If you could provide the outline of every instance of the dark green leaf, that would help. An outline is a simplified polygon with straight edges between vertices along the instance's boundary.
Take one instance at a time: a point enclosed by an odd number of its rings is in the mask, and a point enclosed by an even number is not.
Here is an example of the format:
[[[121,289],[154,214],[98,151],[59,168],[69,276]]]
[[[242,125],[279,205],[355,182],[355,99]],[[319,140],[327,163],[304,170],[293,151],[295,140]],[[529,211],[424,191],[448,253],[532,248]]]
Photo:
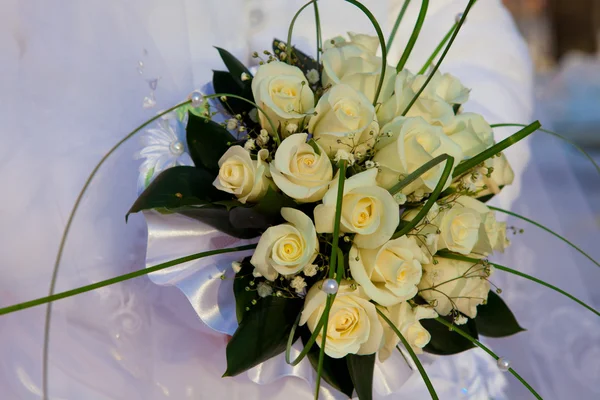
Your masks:
[[[490,194],[485,195],[477,198],[477,200],[482,201],[480,202],[486,203],[492,199],[495,195],[494,193],[490,193]],[[501,190],[503,189],[504,185],[499,186],[500,191]]]
[[[431,339],[428,345],[424,349],[426,352],[439,355],[449,355],[456,354],[475,347],[475,345],[457,333],[449,330],[447,327],[432,319],[424,319],[420,321],[422,325],[431,335]],[[477,330],[474,321],[470,319],[465,325],[461,325],[460,328],[475,338],[478,338]],[[452,317],[442,317],[451,323]]]
[[[481,335],[489,337],[506,337],[525,330],[518,324],[512,312],[500,297],[494,291],[490,291],[488,295],[487,304],[478,306],[477,314],[475,321],[478,331]]]
[[[453,107],[454,114],[457,115],[459,112],[461,105],[462,104],[454,104]]]
[[[205,205],[209,204],[214,200],[221,200],[227,193],[218,191],[212,184],[215,176],[203,169],[187,166],[177,166],[163,171],[160,175],[156,177],[141,195],[137,199],[129,211],[127,215],[148,209],[161,208],[173,209],[191,205]]]
[[[260,299],[245,315],[226,348],[227,370],[223,376],[235,376],[285,351],[289,334],[304,303],[302,299],[294,299],[272,296]]]
[[[312,69],[319,71],[319,66],[314,58],[311,57],[294,47],[292,53],[292,64],[296,66],[301,69],[305,73]],[[273,39],[273,50],[276,55],[278,55],[286,52],[278,47],[281,42],[285,47],[286,43],[277,39]]]
[[[249,262],[250,258],[248,257],[242,261],[242,268],[239,273],[236,274],[233,286],[233,290],[236,301],[236,313],[238,324],[241,323],[243,316],[247,313],[246,308],[252,308],[252,300],[260,301],[256,290],[246,290],[246,287],[250,287],[250,282],[254,280],[253,272],[254,268]]]
[[[252,210],[244,207],[234,207],[229,212],[225,206],[218,206],[214,204],[209,204],[202,207],[183,207],[172,210],[170,210],[205,223],[229,235],[239,238],[248,239],[257,237],[269,226],[267,221],[262,221],[260,215],[252,212]]]
[[[373,382],[373,376],[376,354],[360,356],[359,355],[349,354],[346,358],[348,369],[358,396],[359,400],[372,400]]]
[[[288,207],[297,208],[297,205],[295,201],[286,195],[281,192],[279,192],[270,187],[265,195],[252,209],[257,213],[273,218],[279,218],[280,214],[281,208]]]
[[[187,142],[191,157],[196,166],[201,166],[214,173],[215,177],[219,169],[218,161],[236,139],[221,125],[211,120],[199,117],[189,112],[189,117],[187,127]]]
[[[233,78],[231,73],[224,71],[213,71],[213,87],[216,93],[226,93],[240,96],[254,102],[250,81],[246,81],[241,83]],[[226,102],[219,100],[226,110],[234,114],[241,114],[249,112],[254,106],[250,103],[232,97],[228,97]]]
[[[325,354],[324,357],[322,371],[322,378],[333,387],[351,398],[354,390],[354,385],[348,369],[348,366],[344,358],[339,359],[331,358]],[[316,371],[318,366],[319,354],[319,346],[315,344],[312,347],[307,356],[311,364]],[[305,327],[303,326],[301,335],[303,343],[305,344],[311,336],[311,332]]]
[[[215,47],[218,51],[224,63],[234,79],[241,85],[245,84],[241,79],[242,73],[246,73],[249,77],[253,76],[243,63],[242,63],[234,56],[226,50],[218,47]]]

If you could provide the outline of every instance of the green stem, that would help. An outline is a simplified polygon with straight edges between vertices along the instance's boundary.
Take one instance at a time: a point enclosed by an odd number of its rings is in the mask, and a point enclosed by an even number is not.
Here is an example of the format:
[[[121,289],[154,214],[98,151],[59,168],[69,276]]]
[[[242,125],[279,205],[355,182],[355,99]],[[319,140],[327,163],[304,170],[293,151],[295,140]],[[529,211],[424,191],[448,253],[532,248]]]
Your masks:
[[[476,0],[470,0],[461,17],[451,37],[440,58],[434,67],[426,80],[422,86],[407,106],[402,115],[405,116],[424,90],[431,80],[439,68],[453,44],[471,8],[474,4]]]
[[[562,236],[558,234],[546,227],[528,218],[510,211],[488,205],[489,208],[493,210],[507,214],[525,221],[534,225],[541,229],[542,229],[558,238],[569,245],[587,258],[595,264],[596,266],[600,267],[600,264],[580,248]]]
[[[440,179],[427,201],[415,217],[392,236],[393,239],[403,236],[412,230],[427,214],[431,208],[432,208],[443,189],[451,173],[454,162],[454,157],[448,156],[445,166]]]
[[[438,317],[434,319],[440,323],[446,326],[449,330],[454,331],[472,343],[476,345],[487,353],[496,360],[500,359],[496,354],[487,347],[464,331],[456,326],[443,319],[443,318]],[[543,400],[541,396],[513,369],[509,368],[509,372],[514,376],[539,400]]]
[[[400,59],[397,65],[396,69],[397,73],[403,70],[406,63],[412,51],[420,33],[423,24],[426,16],[429,2],[429,0],[422,0],[421,8],[410,38]]]
[[[499,153],[528,136],[541,127],[540,121],[535,121],[521,130],[484,151],[460,164],[455,169],[453,175],[454,178],[461,176],[479,164]]]
[[[558,138],[572,145],[590,161],[594,166],[600,175],[600,167],[590,155],[582,148],[575,143],[564,136],[552,131],[540,128],[538,131],[549,134]],[[523,124],[511,123],[502,123],[500,124],[495,124],[491,125],[492,128],[501,127],[523,127],[527,126]]]
[[[422,75],[426,73],[428,67],[430,66],[437,55],[448,41],[452,35],[455,30],[457,29],[458,23],[455,23],[446,34],[442,40],[435,49],[434,51],[426,62],[418,73],[420,75]]]
[[[49,297],[54,294],[59,268],[67,238],[73,221],[83,197],[96,174],[107,159],[124,143],[141,130],[156,120],[180,107],[191,103],[191,100],[187,100],[160,113],[143,123],[115,144],[101,159],[89,175],[76,199],[66,224],[65,229],[61,238],[50,281],[49,292]],[[52,303],[48,303],[45,315],[43,351],[42,363],[43,367],[42,372],[42,391],[44,400],[48,400],[48,359],[49,337],[51,321]]]
[[[292,19],[292,20],[288,29],[288,34],[286,46],[286,60],[288,64],[291,64],[291,57],[293,48],[291,43],[293,30],[296,20],[303,10],[313,3],[316,4],[316,0],[311,0],[300,8],[295,14]]]
[[[489,264],[495,267],[496,269],[511,273],[532,281],[549,288],[565,296],[591,311],[592,312],[600,317],[600,313],[582,301],[561,289],[537,278],[501,265],[489,262]],[[475,263],[480,263],[481,260],[443,251],[444,252],[439,252],[435,255],[440,257],[445,258]]]
[[[378,308],[376,308],[378,313],[382,319],[386,322],[399,338],[409,353],[412,359],[416,365],[429,392],[433,400],[437,400],[439,399],[431,382],[420,361],[412,348],[398,329],[386,315]]]
[[[150,267],[114,277],[109,279],[66,291],[58,293],[6,307],[0,309],[0,315],[8,314],[17,311],[48,303],[50,304],[55,301],[91,291],[104,287],[159,271],[175,265],[214,255],[248,250],[256,248],[256,244],[251,244],[237,247],[213,250],[194,254],[169,261]]]
[[[317,65],[320,65],[320,55],[322,48],[322,38],[321,27],[319,11],[317,3],[317,1],[313,2],[315,16],[316,34],[316,41],[317,46],[316,53],[316,57]]]
[[[379,24],[374,16],[363,4],[358,1],[354,0],[345,0],[354,5],[360,9],[368,18],[371,22],[376,32],[379,39],[381,50],[382,50],[380,79],[378,85],[373,101],[373,105],[376,106],[378,98],[382,88],[384,80],[387,63],[386,59],[387,57],[387,49],[386,49],[384,36]]]
[[[388,190],[393,196],[397,193],[431,169],[442,162],[448,159],[450,155],[444,154],[436,157],[424,164]]]
[[[406,12],[411,0],[405,0],[403,5],[396,19],[389,37],[387,42],[386,49],[389,51],[391,48],[393,41],[395,38],[397,31],[404,16]]]

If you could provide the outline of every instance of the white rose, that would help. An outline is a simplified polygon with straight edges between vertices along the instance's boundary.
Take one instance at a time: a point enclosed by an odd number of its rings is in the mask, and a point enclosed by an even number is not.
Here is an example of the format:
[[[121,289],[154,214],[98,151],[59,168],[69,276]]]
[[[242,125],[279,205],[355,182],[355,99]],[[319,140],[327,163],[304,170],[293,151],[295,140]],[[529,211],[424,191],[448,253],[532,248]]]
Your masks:
[[[502,252],[510,245],[510,241],[507,237],[507,235],[506,222],[497,222],[497,232],[498,236],[496,242],[496,244],[493,249],[494,250]]]
[[[317,104],[315,111],[316,115],[310,119],[308,129],[320,146],[324,148],[330,157],[334,156],[339,149],[351,152],[360,152],[365,155],[367,149],[373,146],[378,130],[378,125],[375,118],[375,110],[373,106],[365,96],[348,85],[339,84],[326,91]]]
[[[457,206],[458,205],[474,210],[480,214],[481,218],[481,224],[477,241],[473,248],[473,252],[479,254],[488,255],[495,250],[503,251],[508,245],[506,238],[506,223],[501,223],[496,220],[496,213],[488,208],[484,203],[474,198],[466,196],[461,196],[456,199]]]
[[[376,184],[377,169],[369,169],[347,179],[344,184],[340,225],[340,231],[346,233],[355,232],[354,243],[361,248],[376,248],[382,245],[391,238],[399,224],[399,211],[398,206],[390,193]],[[314,212],[315,225],[318,233],[333,233],[338,186],[337,176],[323,198],[323,203],[316,206]]]
[[[373,102],[380,80],[382,61],[380,57],[375,56],[371,49],[367,49],[370,45],[368,39],[362,40],[365,35],[361,35],[360,45],[345,43],[338,47],[329,48],[322,53],[323,70],[322,77],[323,86],[343,84],[347,84],[361,92],[367,97],[369,102]],[[378,97],[378,102],[382,102],[389,98],[393,92],[395,71],[393,67],[386,65],[384,79],[381,91]]]
[[[429,343],[431,336],[427,330],[423,327],[419,321],[423,319],[436,318],[438,315],[431,307],[419,306],[412,307],[408,302],[403,302],[392,307],[388,307],[384,312],[388,318],[401,333],[416,354],[423,354],[423,348]],[[379,359],[383,362],[395,351],[400,339],[386,321],[382,321],[384,329],[384,346],[379,352]]]
[[[313,263],[319,251],[319,243],[312,220],[305,214],[298,210],[284,207],[281,211],[281,215],[288,223],[270,227],[261,236],[250,262],[265,278],[271,281],[275,280],[279,274],[286,276],[293,275],[301,271],[307,266]]]
[[[441,315],[449,315],[453,309],[457,310],[471,318],[475,318],[477,313],[477,306],[487,300],[490,284],[487,280],[491,272],[491,267],[485,267],[480,264],[475,265],[471,262],[455,260],[437,257],[438,264],[428,264],[423,266],[423,277],[418,287],[420,296],[434,306],[435,310]]]
[[[312,110],[314,106],[314,96],[306,78],[299,68],[278,61],[274,61],[261,65],[258,69],[256,74],[252,81],[252,91],[256,104],[264,110],[277,129],[280,124],[282,133],[287,133],[285,127],[289,124],[300,126],[302,122]],[[258,115],[261,126],[268,131],[271,135],[275,135],[265,115],[260,111]]]
[[[332,165],[323,148],[317,144],[321,154],[316,153],[312,146],[306,143],[308,135],[304,133],[298,133],[285,138],[278,148],[270,168],[273,179],[278,188],[289,196],[301,202],[315,202],[322,199],[332,179]]]
[[[223,155],[218,162],[219,168],[219,173],[212,185],[218,189],[235,195],[241,203],[252,202],[256,202],[265,195],[271,183],[268,177],[270,176],[268,164],[264,161],[268,156],[267,149],[259,150],[257,160],[252,160],[249,152],[240,146],[236,145],[229,148]]]
[[[352,246],[349,255],[349,266],[352,277],[364,290],[370,299],[383,306],[390,306],[413,298],[417,293],[417,286],[421,279],[422,271],[421,265],[427,262],[427,258],[413,237],[403,236],[397,239],[389,241],[382,246],[375,249],[359,249],[356,245]]]
[[[479,180],[476,185],[479,190],[476,195],[480,197],[492,194],[498,194],[503,186],[512,184],[515,176],[513,171],[504,153],[501,153],[500,157],[494,157],[486,161],[485,166],[482,170],[483,179]],[[494,168],[489,179],[486,175],[488,167]],[[484,184],[487,188],[483,188]]]
[[[443,74],[437,71],[425,89],[426,95],[430,96],[434,95],[440,98],[450,105],[465,103],[469,97],[470,90],[463,86],[459,79],[448,73]],[[413,83],[413,89],[418,90],[425,82],[429,75],[417,75]]]
[[[490,147],[494,144],[493,130],[481,115],[474,113],[462,113],[453,118],[450,124],[444,127],[444,132],[456,143],[461,147],[465,159],[471,158]]]
[[[351,32],[347,32],[350,39],[349,41],[345,38],[341,36],[337,36],[333,38],[326,40],[323,44],[323,50],[326,51],[333,48],[339,47],[343,47],[349,45],[355,46],[359,48],[366,53],[375,56],[380,45],[379,38],[375,36],[368,35]]]
[[[377,117],[381,125],[386,124],[403,113],[421,87],[424,82],[425,75],[419,75],[415,77],[409,70],[403,70],[395,77],[394,95],[384,101],[377,113]],[[430,83],[411,107],[405,116],[408,117],[421,117],[431,124],[438,125],[448,125],[454,116],[454,111],[451,105],[436,93],[435,87]]]
[[[331,358],[341,358],[349,354],[367,355],[375,353],[380,349],[383,342],[383,327],[380,321],[374,304],[370,302],[368,297],[360,287],[353,289],[350,282],[342,281],[329,313],[326,346],[324,352]],[[325,309],[327,294],[321,290],[322,281],[313,285],[307,294],[299,325],[306,324],[312,333],[315,329]],[[316,343],[321,347],[322,337],[322,330],[317,337]]]
[[[447,154],[455,158],[453,169],[462,158],[462,152],[459,146],[444,134],[441,127],[429,125],[423,118],[411,118],[397,117],[381,129],[380,138],[375,147],[376,151],[373,161],[378,162],[381,171],[377,178],[379,185],[387,189],[391,188],[407,175],[413,172],[427,162],[440,155]],[[431,193],[441,178],[442,173],[445,166],[445,161],[432,168],[416,180],[404,188],[401,192],[408,195],[418,190],[424,193]],[[444,187],[448,186],[453,178],[451,173]]]

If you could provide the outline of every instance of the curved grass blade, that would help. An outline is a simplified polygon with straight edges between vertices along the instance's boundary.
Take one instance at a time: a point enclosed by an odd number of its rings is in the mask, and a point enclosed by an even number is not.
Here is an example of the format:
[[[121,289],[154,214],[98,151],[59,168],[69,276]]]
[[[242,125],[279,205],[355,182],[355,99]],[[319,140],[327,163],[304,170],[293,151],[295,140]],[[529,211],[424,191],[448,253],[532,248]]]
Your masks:
[[[379,40],[382,53],[381,57],[382,61],[380,77],[378,85],[373,101],[373,105],[375,106],[382,88],[387,64],[386,57],[387,59],[387,49],[386,49],[384,36],[379,24],[374,16],[363,4],[358,1],[354,0],[345,0],[354,5],[360,9],[368,18],[371,22],[376,31]]]
[[[320,16],[317,1],[313,2],[315,16],[316,36],[316,57],[317,65],[321,64],[320,63],[320,56],[322,49],[322,38],[321,27]]]
[[[517,275],[547,287],[565,296],[579,304],[600,317],[600,313],[582,301],[561,289],[555,286],[529,275],[495,263],[490,262],[489,264],[493,266],[497,269]],[[436,256],[445,258],[471,262],[475,264],[480,263],[481,260],[460,255],[443,251],[436,253]]]
[[[578,150],[582,154],[592,163],[599,174],[600,174],[600,167],[590,155],[581,147],[566,137],[555,132],[545,129],[540,128],[538,131],[549,134],[558,138],[570,144]],[[492,128],[501,127],[523,127],[527,126],[523,124],[511,123],[501,123],[499,124],[492,124],[491,126]]]
[[[392,236],[393,239],[400,237],[411,231],[427,214],[438,198],[444,187],[451,173],[454,162],[454,157],[448,156],[444,170],[443,170],[441,178],[428,199],[422,208],[415,217]]]
[[[500,358],[487,347],[464,331],[456,326],[443,319],[443,318],[438,317],[434,319],[440,323],[444,325],[449,329],[459,334],[476,345],[487,353],[496,360]],[[541,396],[512,368],[509,368],[509,372],[519,380],[538,400],[543,400]]]
[[[488,206],[490,209],[507,214],[525,221],[532,224],[545,231],[553,235],[559,239],[566,243],[587,258],[591,261],[597,266],[600,267],[600,264],[580,248],[565,238],[539,223],[528,218],[513,212],[496,207],[492,206]]]
[[[435,58],[439,53],[443,47],[448,41],[458,26],[458,22],[456,22],[450,29],[446,34],[442,40],[435,49],[434,51],[425,63],[421,69],[417,74],[421,75],[425,74],[427,70],[432,63]]]
[[[294,26],[296,21],[298,17],[304,9],[306,9],[309,5],[314,3],[316,6],[316,0],[311,0],[305,4],[297,11],[293,17],[288,29],[288,33],[286,47],[286,61],[291,64],[291,58],[293,47],[291,43],[292,35]]]
[[[403,70],[406,63],[412,51],[420,33],[423,24],[426,16],[429,3],[429,0],[422,0],[422,2],[419,14],[411,35],[403,53],[396,67],[397,74],[398,73]]]
[[[414,171],[401,181],[388,190],[393,195],[397,193],[431,169],[440,163],[448,159],[449,155],[445,154],[436,157],[424,164],[420,167]]]
[[[535,121],[529,125],[486,150],[458,165],[455,169],[453,175],[454,178],[458,177],[462,175],[479,164],[523,139],[541,127],[540,121]]]
[[[142,276],[180,264],[209,256],[227,253],[249,250],[256,248],[255,244],[241,246],[230,248],[219,249],[197,253],[187,256],[168,261],[157,265],[114,277],[88,285],[36,299],[6,307],[0,309],[0,316],[21,310],[37,306],[91,291],[114,284]]]
[[[402,116],[405,116],[424,90],[431,80],[439,68],[439,67],[445,58],[461,28],[471,8],[477,0],[470,0],[465,9],[451,37],[440,58],[434,67],[426,80],[423,85],[415,95],[402,114]],[[401,68],[396,71],[400,72]]]
[[[434,388],[429,378],[420,361],[414,352],[412,348],[398,329],[386,315],[377,307],[377,311],[380,316],[390,327],[396,334],[402,342],[405,347],[406,348],[420,373],[425,384],[433,400],[438,400],[439,398],[436,393]]]
[[[396,19],[394,24],[387,42],[386,49],[389,51],[394,40],[398,29],[403,18],[406,12],[411,0],[405,0],[403,5]]]
[[[91,182],[105,161],[123,144],[141,130],[159,118],[181,107],[191,103],[191,100],[187,100],[160,113],[143,123],[115,144],[101,159],[89,175],[76,199],[66,224],[65,229],[61,238],[50,281],[49,292],[49,296],[54,295],[59,268],[67,238],[73,221],[82,200]],[[48,358],[49,336],[51,321],[52,303],[48,303],[45,315],[43,351],[42,362],[42,391],[44,400],[48,400]]]

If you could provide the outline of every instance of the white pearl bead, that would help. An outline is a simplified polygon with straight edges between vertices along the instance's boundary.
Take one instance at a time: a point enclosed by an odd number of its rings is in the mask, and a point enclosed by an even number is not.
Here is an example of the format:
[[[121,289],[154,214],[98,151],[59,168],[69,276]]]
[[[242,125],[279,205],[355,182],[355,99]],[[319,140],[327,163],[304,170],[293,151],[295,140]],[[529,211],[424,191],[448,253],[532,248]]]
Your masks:
[[[328,294],[334,294],[338,292],[339,286],[336,280],[334,279],[327,279],[323,282],[322,287],[322,291],[323,291]]]
[[[170,144],[170,150],[173,154],[178,156],[182,154],[184,151],[184,145],[179,141],[175,141]]]
[[[510,361],[502,357],[500,357],[497,361],[497,365],[499,369],[503,372],[505,372],[509,370],[510,366]]]
[[[455,22],[458,23],[459,23],[459,22],[463,16],[463,13],[458,13],[455,17]]]
[[[190,96],[191,103],[192,107],[198,107],[202,105],[203,97],[202,93],[198,91],[194,91]]]

